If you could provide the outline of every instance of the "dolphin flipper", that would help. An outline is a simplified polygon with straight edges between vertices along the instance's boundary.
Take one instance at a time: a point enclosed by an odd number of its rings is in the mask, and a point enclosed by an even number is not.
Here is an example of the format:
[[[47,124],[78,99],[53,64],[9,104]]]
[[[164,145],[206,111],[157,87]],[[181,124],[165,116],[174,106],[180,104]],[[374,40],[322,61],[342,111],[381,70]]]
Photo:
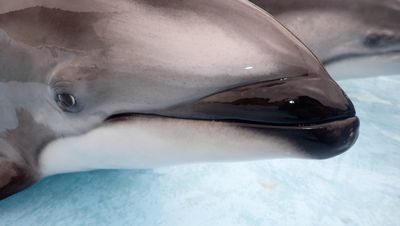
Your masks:
[[[20,165],[15,162],[8,160],[4,158],[0,157],[0,200],[5,198],[15,193],[20,191],[34,183],[36,181],[34,176],[29,172],[33,172],[29,167]]]

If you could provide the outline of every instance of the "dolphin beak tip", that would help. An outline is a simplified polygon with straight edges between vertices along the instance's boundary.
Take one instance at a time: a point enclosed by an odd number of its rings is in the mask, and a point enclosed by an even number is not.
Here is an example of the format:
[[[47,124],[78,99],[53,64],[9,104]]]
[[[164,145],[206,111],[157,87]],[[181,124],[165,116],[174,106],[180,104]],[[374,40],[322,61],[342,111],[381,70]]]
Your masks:
[[[293,143],[306,158],[317,159],[324,159],[336,156],[348,150],[356,141],[358,137],[360,123],[353,105],[351,101],[337,84],[333,80],[324,78],[320,79],[313,77],[302,77],[283,81],[279,80],[261,82],[242,86],[227,90],[207,97],[201,100],[183,107],[174,108],[168,115],[181,118],[223,121],[238,123],[241,127],[260,132],[264,134],[283,138]]]
[[[355,143],[358,138],[359,134],[360,121],[359,121],[358,117],[354,116],[349,118],[341,120],[334,121],[326,124],[319,125],[303,132],[303,134],[296,139],[301,138],[302,149],[306,152],[307,156],[313,159],[326,159],[334,157],[343,153],[352,147]]]

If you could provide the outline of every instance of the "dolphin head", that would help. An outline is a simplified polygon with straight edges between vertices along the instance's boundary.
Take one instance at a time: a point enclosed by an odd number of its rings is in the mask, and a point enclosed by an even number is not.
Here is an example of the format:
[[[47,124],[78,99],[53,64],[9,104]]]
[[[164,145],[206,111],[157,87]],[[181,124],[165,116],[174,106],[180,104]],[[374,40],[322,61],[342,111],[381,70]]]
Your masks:
[[[116,1],[99,1],[74,2],[56,1],[43,1],[39,4],[3,1],[0,17],[0,114],[0,197],[5,197],[26,187],[46,175],[103,168],[148,168],[166,165],[203,161],[247,160],[277,157],[328,158],[344,152],[355,142],[358,132],[358,123],[352,103],[307,48],[270,16],[246,2],[237,0],[221,1]]]
[[[320,59],[335,78],[361,77],[379,75],[396,75],[400,70],[400,18],[400,2],[397,0],[386,0],[382,1],[366,0],[347,1],[343,0],[324,1],[314,0],[301,1],[299,0],[270,1],[262,0],[250,0],[272,14],[307,45]]]

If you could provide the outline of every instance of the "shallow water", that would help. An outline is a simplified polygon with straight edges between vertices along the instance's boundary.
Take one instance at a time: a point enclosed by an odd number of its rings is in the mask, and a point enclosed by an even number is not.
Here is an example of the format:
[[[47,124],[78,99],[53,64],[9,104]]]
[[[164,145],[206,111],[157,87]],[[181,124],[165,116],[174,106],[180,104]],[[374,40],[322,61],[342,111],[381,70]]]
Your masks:
[[[101,171],[53,176],[20,193],[0,202],[0,225],[171,225],[175,226],[216,225],[226,226],[231,225],[330,225],[375,226],[399,225],[400,219],[400,76],[348,80],[339,82],[354,103],[361,121],[360,136],[358,141],[352,149],[339,157],[323,161],[303,160],[271,160],[241,163],[203,164],[172,167],[145,171]]]

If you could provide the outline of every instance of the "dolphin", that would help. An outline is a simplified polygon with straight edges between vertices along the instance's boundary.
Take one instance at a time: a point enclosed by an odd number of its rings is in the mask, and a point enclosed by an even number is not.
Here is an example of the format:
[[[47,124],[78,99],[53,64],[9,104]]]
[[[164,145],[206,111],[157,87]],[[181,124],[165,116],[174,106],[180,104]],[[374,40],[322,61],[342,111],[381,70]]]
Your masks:
[[[384,0],[380,1],[370,0],[333,0],[327,1],[317,0],[249,0],[270,13],[309,47],[326,66],[328,71],[335,79],[339,79],[386,75],[397,75],[400,71],[400,0]]]
[[[135,169],[207,161],[236,161],[288,157],[322,159],[335,156],[349,149],[357,139],[359,124],[353,105],[341,88],[335,83],[315,56],[294,36],[268,14],[246,1],[238,0],[186,0],[114,0],[63,0],[15,1],[0,0],[0,198],[4,198],[24,189],[44,177],[55,174],[100,169]]]

